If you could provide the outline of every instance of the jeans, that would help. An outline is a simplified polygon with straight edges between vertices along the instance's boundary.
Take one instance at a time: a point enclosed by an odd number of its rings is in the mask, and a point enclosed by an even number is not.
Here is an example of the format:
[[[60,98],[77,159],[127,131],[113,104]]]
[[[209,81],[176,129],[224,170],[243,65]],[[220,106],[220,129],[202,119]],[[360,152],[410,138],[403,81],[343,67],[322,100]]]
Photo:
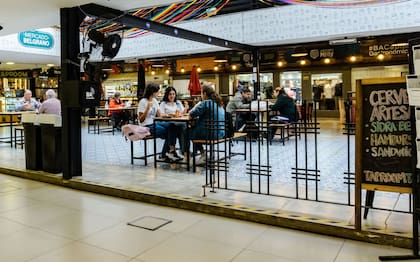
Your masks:
[[[171,124],[170,129],[168,132],[173,134],[176,136],[174,144],[175,146],[176,142],[176,138],[178,138],[181,152],[184,153],[189,149],[189,142],[186,138],[187,127],[186,123],[176,122],[168,122]],[[169,151],[169,147],[170,145],[168,140],[166,140],[163,147],[162,152],[163,155],[167,153]]]
[[[164,156],[168,150],[169,146],[175,146],[176,140],[178,133],[176,129],[175,127],[174,129],[173,123],[167,122],[155,122],[155,124],[148,125],[151,134],[159,138],[164,139],[165,139],[165,142],[162,151],[162,155]],[[165,152],[165,146],[167,147]]]

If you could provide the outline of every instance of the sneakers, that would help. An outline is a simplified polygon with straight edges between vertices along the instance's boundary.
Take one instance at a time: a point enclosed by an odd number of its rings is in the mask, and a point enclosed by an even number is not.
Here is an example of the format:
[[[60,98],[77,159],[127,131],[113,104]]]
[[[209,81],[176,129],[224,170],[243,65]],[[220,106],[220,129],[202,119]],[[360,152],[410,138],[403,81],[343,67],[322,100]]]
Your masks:
[[[167,160],[168,159],[173,162],[176,162],[183,159],[183,157],[179,155],[176,151],[173,151],[166,153]]]
[[[206,154],[202,154],[196,162],[196,165],[201,166],[201,165],[205,165],[206,161]]]

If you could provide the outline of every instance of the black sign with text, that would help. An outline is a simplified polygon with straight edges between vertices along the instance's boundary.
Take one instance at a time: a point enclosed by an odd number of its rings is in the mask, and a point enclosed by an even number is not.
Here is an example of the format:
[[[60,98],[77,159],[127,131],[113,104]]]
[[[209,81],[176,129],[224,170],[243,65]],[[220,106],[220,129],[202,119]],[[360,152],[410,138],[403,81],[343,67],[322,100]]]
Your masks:
[[[412,147],[410,113],[410,108],[408,104],[408,96],[405,83],[391,83],[393,84],[363,85],[362,91],[363,103],[362,117],[363,129],[361,137],[362,151],[362,183],[406,187],[411,186],[412,178]]]

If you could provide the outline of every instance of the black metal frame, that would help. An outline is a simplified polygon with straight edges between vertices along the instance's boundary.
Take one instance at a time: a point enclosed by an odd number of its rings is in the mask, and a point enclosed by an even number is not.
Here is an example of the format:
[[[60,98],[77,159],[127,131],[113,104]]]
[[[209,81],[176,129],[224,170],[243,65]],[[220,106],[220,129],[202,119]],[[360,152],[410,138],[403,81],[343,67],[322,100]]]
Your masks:
[[[412,222],[412,231],[413,235],[412,240],[412,255],[392,256],[379,256],[379,260],[384,261],[403,260],[407,260],[420,259],[419,248],[419,236],[420,208],[420,197],[419,193],[420,187],[420,183],[418,175],[417,162],[417,146],[416,123],[416,108],[414,106],[410,106],[411,122],[411,135],[412,147],[412,170],[413,174],[412,185],[413,205]],[[415,72],[414,67],[414,56],[412,47],[415,45],[420,45],[420,37],[415,39],[409,40],[409,66],[410,74],[420,73],[420,72]]]

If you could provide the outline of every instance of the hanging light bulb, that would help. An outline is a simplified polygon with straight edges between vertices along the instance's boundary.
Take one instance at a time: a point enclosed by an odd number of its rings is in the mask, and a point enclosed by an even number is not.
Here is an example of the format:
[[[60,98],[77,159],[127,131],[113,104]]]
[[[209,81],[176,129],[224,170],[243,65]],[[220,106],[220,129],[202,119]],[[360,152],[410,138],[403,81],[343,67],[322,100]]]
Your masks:
[[[185,73],[185,71],[184,67],[181,67],[180,71],[182,72],[180,73]]]
[[[200,66],[197,67],[197,72],[201,72],[202,70]]]
[[[213,70],[216,71],[220,70],[219,69],[219,67],[218,66],[214,66]]]
[[[169,68],[168,70],[167,68],[165,71],[166,74],[169,74],[170,72]]]

